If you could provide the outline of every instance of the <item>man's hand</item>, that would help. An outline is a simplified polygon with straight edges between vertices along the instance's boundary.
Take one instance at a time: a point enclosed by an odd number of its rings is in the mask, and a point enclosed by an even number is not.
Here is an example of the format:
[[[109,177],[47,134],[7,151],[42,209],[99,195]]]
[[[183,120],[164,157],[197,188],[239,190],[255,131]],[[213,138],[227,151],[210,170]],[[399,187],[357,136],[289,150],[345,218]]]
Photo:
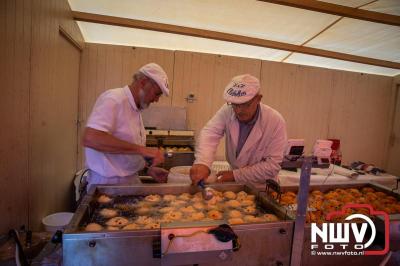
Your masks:
[[[166,170],[162,168],[158,167],[150,167],[149,169],[148,167],[147,174],[150,176],[156,181],[159,183],[166,183],[168,179],[168,174],[170,173]]]
[[[201,164],[195,164],[191,167],[190,172],[190,176],[192,180],[192,184],[195,185],[201,180],[206,180],[210,173],[210,169],[205,165]]]
[[[233,171],[221,171],[219,172],[218,172],[216,176],[217,176],[217,181],[218,183],[227,182],[233,182],[235,181],[233,173]]]
[[[152,164],[149,166],[155,166],[160,164],[164,162],[165,159],[164,154],[162,151],[157,148],[145,147],[143,147],[142,150],[142,155],[145,157],[151,158],[152,160]]]

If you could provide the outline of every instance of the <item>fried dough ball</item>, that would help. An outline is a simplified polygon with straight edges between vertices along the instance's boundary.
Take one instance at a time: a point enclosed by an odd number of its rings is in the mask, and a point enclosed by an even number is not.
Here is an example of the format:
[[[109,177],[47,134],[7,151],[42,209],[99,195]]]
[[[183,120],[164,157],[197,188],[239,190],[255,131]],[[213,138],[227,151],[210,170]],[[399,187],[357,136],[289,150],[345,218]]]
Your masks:
[[[135,209],[135,205],[133,204],[126,203],[122,203],[120,204],[115,204],[114,207],[119,209],[123,211],[130,211],[134,209]]]
[[[183,217],[182,213],[178,211],[173,211],[168,213],[167,213],[162,217],[165,219],[170,219],[174,221],[179,220]]]
[[[153,204],[153,203],[146,201],[141,201],[137,202],[135,206],[138,208],[144,207],[148,208],[152,206]]]
[[[223,196],[229,200],[232,200],[236,198],[236,193],[235,193],[231,191],[227,191],[223,193]]]
[[[192,213],[197,211],[191,206],[187,206],[189,207],[183,207],[178,210],[182,212],[185,213]]]
[[[244,206],[250,206],[255,204],[253,200],[250,200],[246,199],[242,201],[241,200],[241,205]]]
[[[169,223],[173,222],[173,220],[167,217],[161,217],[163,218],[158,221],[161,223]]]
[[[248,195],[246,198],[246,200],[255,201],[255,195]]]
[[[144,224],[144,229],[156,229],[160,228],[160,223],[156,222],[151,222],[153,223],[149,223],[145,225]]]
[[[145,225],[151,223],[155,222],[153,221],[155,220],[151,217],[147,216],[140,216],[135,220],[135,224],[136,223],[140,225]]]
[[[319,196],[317,195],[323,196],[323,192],[319,191],[320,190],[315,190],[310,193],[314,196]]]
[[[182,206],[186,204],[186,201],[180,200],[175,200],[171,202],[170,201],[170,205],[176,207]]]
[[[354,188],[351,188],[347,190],[349,193],[356,197],[360,197],[362,194],[359,190]]]
[[[244,207],[243,210],[245,214],[255,214],[256,212],[256,207],[254,206],[246,206],[248,207]]]
[[[244,221],[252,223],[255,222],[262,222],[263,220],[263,219],[259,217],[255,217],[254,215],[245,215],[243,218]]]
[[[340,206],[341,205],[343,204],[340,201],[333,199],[330,200],[326,200],[324,203],[324,206],[327,207],[333,207],[335,208]]]
[[[122,228],[122,230],[130,230],[139,229],[139,226],[135,223],[131,223],[127,225]]]
[[[356,203],[361,203],[362,204],[367,202],[366,198],[362,197],[357,197],[355,200]]]
[[[198,221],[204,219],[205,217],[204,213],[200,212],[194,212],[196,213],[192,213],[189,218],[194,221]]]
[[[322,207],[323,205],[323,201],[321,200],[310,200],[309,205],[312,208],[316,208],[314,209],[320,210],[324,207]]]
[[[160,195],[152,194],[147,196],[143,199],[146,201],[152,203],[158,203],[162,200],[161,199]]]
[[[369,216],[370,214],[369,209],[367,208],[358,208],[357,211],[357,213],[363,214]]]
[[[193,204],[193,207],[196,209],[201,211],[205,209],[206,206],[202,203],[201,202],[197,202]]]
[[[115,226],[108,226],[107,225],[106,230],[111,231],[116,231],[120,230],[120,228]]]
[[[386,197],[386,193],[382,192],[375,192],[375,195],[379,198],[381,198]]]
[[[217,204],[219,202],[223,201],[223,197],[217,196],[219,195],[214,195],[211,199],[207,200],[207,204]]]
[[[228,206],[234,208],[240,207],[241,205],[241,203],[237,200],[230,200],[225,203],[227,207]]]
[[[333,191],[339,194],[342,194],[347,192],[343,189],[339,188],[338,188]]]
[[[291,191],[289,191],[285,193],[285,195],[296,198],[297,196],[297,194]]]
[[[212,188],[209,189],[212,191],[212,192],[214,196],[218,196],[219,198],[223,198],[224,196],[223,197],[223,192],[218,191]]]
[[[327,192],[329,193],[325,194],[324,198],[327,199],[334,199],[338,198],[339,194],[336,192],[330,191],[332,192]]]
[[[265,214],[264,213],[263,218],[266,222],[270,222],[279,221],[278,217],[277,216],[273,214],[267,214],[269,213]]]
[[[307,212],[306,217],[306,222],[316,222],[321,223],[322,221],[322,212],[320,211],[315,211],[313,212]]]
[[[98,203],[105,204],[110,203],[112,200],[112,198],[108,196],[103,194],[104,195],[100,195],[97,200]]]
[[[208,212],[207,215],[210,218],[215,220],[219,220],[222,219],[222,213],[216,210],[212,210]]]
[[[203,197],[202,192],[198,192],[194,194],[192,198],[192,200],[195,199],[199,199],[203,200]]]
[[[346,195],[345,195],[341,197],[340,196],[340,200],[344,203],[353,203],[355,201],[354,197],[348,194]]]
[[[160,211],[158,212],[163,213],[167,213],[175,210],[175,208],[173,207],[164,207],[158,210]]]
[[[190,200],[190,201],[195,203],[198,202],[203,202],[203,198],[197,197],[192,197]]]
[[[163,201],[169,202],[175,200],[176,198],[176,196],[175,195],[167,194],[163,196]]]
[[[182,194],[178,196],[178,199],[186,201],[190,200],[192,197],[189,193],[182,193]]]
[[[103,209],[101,209],[99,213],[102,217],[107,218],[112,218],[118,216],[118,211],[114,210],[116,209],[111,209],[105,208]]]
[[[366,197],[368,201],[373,201],[378,199],[378,196],[373,192],[368,192],[365,194],[365,198]]]
[[[392,208],[395,212],[393,213],[400,213],[400,203],[396,203],[392,204],[390,208]]]
[[[220,210],[220,205],[218,205],[214,203],[207,203],[206,208],[208,210]]]
[[[281,196],[280,203],[284,205],[295,204],[296,202],[296,198],[290,195],[287,195],[285,194]]]
[[[240,201],[246,199],[248,194],[244,191],[241,191],[237,193],[237,195],[236,200]]]
[[[151,210],[151,208],[147,207],[142,207],[137,209],[136,208],[136,213],[140,215],[144,215],[149,213]]]
[[[386,196],[384,199],[389,203],[396,203],[397,201],[397,199],[395,197],[391,196]]]
[[[366,194],[367,193],[372,192],[372,193],[376,191],[372,188],[370,187],[365,187],[361,189],[362,192]]]
[[[85,227],[85,231],[93,232],[97,231],[101,231],[103,228],[100,224],[94,223],[90,223]]]
[[[242,213],[240,211],[236,210],[231,210],[229,213],[229,217],[232,218],[240,218],[242,217]]]
[[[106,225],[110,226],[114,226],[119,227],[127,225],[129,222],[126,218],[122,217],[116,217],[109,219],[106,223]]]
[[[244,222],[242,218],[230,218],[232,219],[228,219],[228,223],[232,225],[243,224]]]

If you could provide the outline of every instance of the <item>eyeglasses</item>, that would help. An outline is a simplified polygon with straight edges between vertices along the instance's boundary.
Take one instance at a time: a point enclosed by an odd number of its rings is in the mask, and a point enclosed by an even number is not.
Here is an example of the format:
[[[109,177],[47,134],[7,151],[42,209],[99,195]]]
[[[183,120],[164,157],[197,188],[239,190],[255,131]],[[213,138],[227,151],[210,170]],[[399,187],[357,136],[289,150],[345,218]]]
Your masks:
[[[254,101],[257,97],[256,95],[255,97],[254,97],[250,100],[246,102],[241,104],[237,104],[228,102],[227,104],[233,108],[238,109],[249,108]]]
[[[163,93],[158,84],[150,78],[147,78],[149,83],[152,88],[153,92],[154,93],[156,97],[161,97],[161,96]],[[157,92],[158,91],[160,92]]]

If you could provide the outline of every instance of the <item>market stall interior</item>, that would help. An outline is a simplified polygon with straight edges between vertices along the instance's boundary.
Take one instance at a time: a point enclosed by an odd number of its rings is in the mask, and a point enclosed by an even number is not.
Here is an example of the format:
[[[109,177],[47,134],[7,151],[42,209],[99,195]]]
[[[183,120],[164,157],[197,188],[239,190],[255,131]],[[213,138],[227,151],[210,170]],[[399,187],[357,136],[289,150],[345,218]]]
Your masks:
[[[2,0],[0,4],[0,77],[2,81],[0,151],[0,265],[28,264],[41,265],[44,261],[69,265],[133,264],[268,265],[400,265],[399,237],[400,144],[400,0],[348,0],[298,1],[290,0],[244,1],[154,0],[150,1],[104,0]],[[260,112],[259,106],[266,106],[276,111],[288,139],[281,170],[276,162],[274,171],[256,171],[242,183],[217,182],[241,178],[236,174],[254,163],[235,165],[231,160],[244,161],[258,155],[270,141],[256,141],[254,136],[272,125],[272,119]],[[190,169],[205,146],[209,150],[212,145],[199,145],[202,131],[215,115],[225,110],[234,111],[234,116],[221,120],[239,122],[238,111],[253,109],[266,123],[258,129],[245,119],[231,128],[214,128],[216,134],[222,137],[218,146],[204,161],[211,173],[201,186],[191,184]],[[313,238],[329,241],[330,224],[349,226],[350,235],[349,244],[356,248],[363,236],[365,250],[366,256],[314,254],[310,252],[330,252],[331,243],[314,243]],[[103,164],[103,159],[122,155],[111,150],[92,149],[84,139],[87,128],[106,138],[110,136],[129,143],[127,163],[137,159],[125,173],[124,164]],[[248,103],[223,98],[226,85],[235,77],[249,75],[258,81],[257,94]],[[91,113],[103,103],[105,117],[112,116],[124,126],[129,124],[134,136],[116,133],[117,122],[103,123],[96,129],[89,126]],[[95,162],[97,176],[85,153],[87,148],[106,156]],[[84,185],[92,180],[108,181],[115,185],[101,185],[89,192]],[[125,119],[124,113],[110,107],[114,102],[131,104],[124,111],[134,116]],[[235,148],[236,156],[229,157],[231,144],[240,141],[247,155]],[[359,216],[353,220],[330,219],[338,212]],[[246,138],[255,145],[248,150],[242,142]],[[260,156],[262,163],[280,156]],[[112,96],[114,101],[97,101],[105,95]],[[150,167],[164,158],[158,169]],[[129,101],[118,101],[125,95]]]

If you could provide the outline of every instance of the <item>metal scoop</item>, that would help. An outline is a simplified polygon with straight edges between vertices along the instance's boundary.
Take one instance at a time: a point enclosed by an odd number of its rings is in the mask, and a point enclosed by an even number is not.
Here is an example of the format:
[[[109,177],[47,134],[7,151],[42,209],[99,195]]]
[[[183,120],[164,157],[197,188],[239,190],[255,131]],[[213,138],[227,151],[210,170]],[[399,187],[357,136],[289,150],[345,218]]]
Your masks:
[[[213,198],[214,195],[211,188],[207,187],[205,187],[205,185],[204,180],[200,180],[198,183],[198,185],[202,191],[202,195],[205,200],[209,200]]]

